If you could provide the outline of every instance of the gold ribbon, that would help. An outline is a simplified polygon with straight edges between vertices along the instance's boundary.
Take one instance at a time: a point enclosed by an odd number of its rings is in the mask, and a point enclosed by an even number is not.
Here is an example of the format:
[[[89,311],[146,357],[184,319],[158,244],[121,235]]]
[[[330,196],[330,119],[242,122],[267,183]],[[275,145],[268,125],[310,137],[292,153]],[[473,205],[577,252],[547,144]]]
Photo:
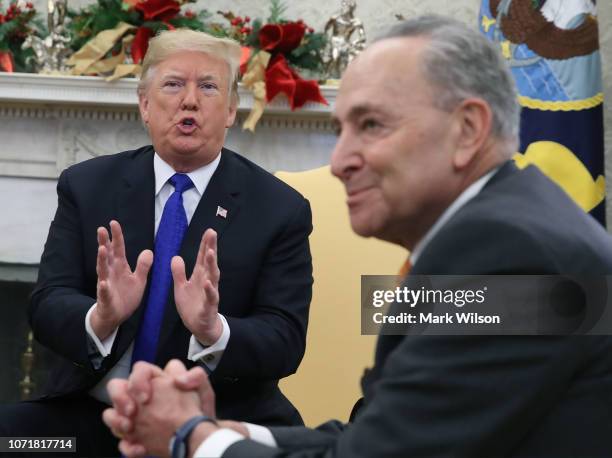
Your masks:
[[[105,30],[101,32],[85,44],[80,50],[73,54],[67,63],[71,66],[75,67],[71,70],[73,75],[80,75],[92,73],[103,73],[111,71],[124,61],[125,57],[125,49],[134,37],[124,37],[121,52],[116,56],[105,59],[102,59],[128,31],[135,29],[133,25],[121,22],[113,29]]]
[[[121,55],[122,59],[111,62],[107,71],[114,70],[113,74],[106,78],[106,81],[114,81],[123,77],[131,75],[136,76],[140,76],[142,69],[141,65],[137,64],[123,64],[125,54],[127,47],[134,41],[134,35],[125,35],[122,41],[122,49],[120,53],[117,57]],[[109,61],[115,57],[112,57],[105,61]]]
[[[243,130],[249,130],[254,133],[256,126],[264,111],[266,103],[266,96],[265,73],[266,69],[271,57],[270,53],[264,51],[260,51],[252,58],[248,65],[247,70],[242,79],[243,85],[252,92],[254,101],[250,112],[243,124]]]

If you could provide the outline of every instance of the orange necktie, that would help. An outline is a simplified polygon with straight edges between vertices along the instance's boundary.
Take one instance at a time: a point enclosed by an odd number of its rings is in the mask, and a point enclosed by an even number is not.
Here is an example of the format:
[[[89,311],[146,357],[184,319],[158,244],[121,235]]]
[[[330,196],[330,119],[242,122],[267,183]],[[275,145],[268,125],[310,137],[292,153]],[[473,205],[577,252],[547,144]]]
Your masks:
[[[402,265],[397,274],[399,278],[398,279],[399,283],[401,284],[410,272],[412,268],[412,264],[409,257],[408,257]]]

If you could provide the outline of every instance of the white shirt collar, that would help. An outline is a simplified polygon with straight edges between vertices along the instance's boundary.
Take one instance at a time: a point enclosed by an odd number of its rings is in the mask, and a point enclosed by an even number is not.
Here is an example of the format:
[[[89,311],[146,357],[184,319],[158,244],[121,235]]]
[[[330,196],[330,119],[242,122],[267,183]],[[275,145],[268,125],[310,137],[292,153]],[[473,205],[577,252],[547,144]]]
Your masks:
[[[213,161],[187,174],[193,183],[200,196],[202,196],[212,176],[216,170],[219,164],[221,156],[220,152]],[[157,196],[170,177],[171,177],[177,172],[155,152],[154,157],[155,189],[155,195]]]
[[[442,227],[457,211],[478,194],[490,179],[499,169],[499,166],[481,177],[465,189],[442,214],[421,240],[416,244],[411,253],[410,258],[411,265],[415,265],[419,257],[432,238],[440,231]]]

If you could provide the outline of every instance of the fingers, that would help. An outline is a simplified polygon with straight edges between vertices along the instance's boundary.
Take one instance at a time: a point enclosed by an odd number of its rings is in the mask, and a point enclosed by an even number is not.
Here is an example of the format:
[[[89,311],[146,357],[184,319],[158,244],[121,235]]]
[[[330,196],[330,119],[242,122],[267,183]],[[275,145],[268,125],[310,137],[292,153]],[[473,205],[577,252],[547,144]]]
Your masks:
[[[124,379],[112,379],[107,385],[108,394],[113,403],[113,405],[120,415],[131,416],[135,413],[136,407],[133,400],[128,392],[128,381]]]
[[[185,264],[183,259],[179,256],[174,256],[171,261],[171,270],[173,278],[174,286],[175,290],[178,288],[184,287],[186,282]]]
[[[204,284],[204,290],[206,297],[206,303],[212,306],[218,306],[219,302],[219,294],[218,289],[210,280],[206,280]]]
[[[107,230],[103,227],[99,227],[97,230],[98,250],[96,266],[96,270],[99,280],[107,280],[109,272],[108,267],[108,262],[109,236]]]
[[[111,292],[107,282],[105,281],[99,281],[97,287],[97,302],[98,306],[102,307],[101,310],[110,310],[107,308],[111,301]]]
[[[146,284],[147,277],[153,262],[153,252],[150,250],[143,250],[138,257],[135,271],[135,275],[142,284]]]
[[[129,441],[124,439],[120,441],[118,447],[123,455],[129,458],[139,458],[145,456],[146,452],[145,447],[139,444],[135,443]]]
[[[125,259],[125,244],[123,235],[120,224],[115,220],[110,221],[110,226],[112,237],[111,243],[113,252],[113,256],[116,256],[120,258]]]
[[[203,383],[207,383],[207,375],[205,371],[200,367],[196,366],[188,371],[182,373],[175,377],[175,385],[182,390],[191,390],[198,389]]]
[[[205,415],[212,416],[210,417],[216,418],[216,413],[215,394],[213,389],[209,382],[208,377],[206,377],[203,383],[197,389],[200,400],[201,408]]]
[[[206,253],[205,260],[205,268],[208,274],[209,279],[216,288],[219,282],[220,273],[217,262],[216,238],[214,248],[209,248]]]
[[[105,227],[98,227],[97,231],[97,235],[98,245],[101,246],[107,246],[107,248],[110,241],[110,237]]]
[[[177,359],[171,359],[166,365],[164,369],[164,373],[176,377],[188,372],[187,369],[181,361]]]
[[[215,230],[208,228],[204,233],[202,237],[196,261],[196,265],[205,266],[205,256],[209,250],[213,250],[215,258],[217,251],[217,234]]]
[[[174,382],[175,386],[184,391],[197,390],[202,410],[205,414],[212,417],[216,417],[215,398],[215,394],[205,371],[200,367],[195,367],[175,377]]]
[[[151,383],[153,378],[163,375],[163,371],[159,367],[142,361],[140,361],[133,365],[133,369],[128,381],[127,391],[131,397],[141,403],[146,403],[150,399],[152,390]]]
[[[207,248],[212,249],[216,252],[217,252],[217,234],[215,230],[210,228],[205,231],[203,238],[206,240]]]
[[[108,260],[108,252],[106,246],[99,246],[98,249],[96,265],[96,270],[99,280],[105,280],[109,277]]]
[[[113,435],[119,438],[123,437],[131,432],[133,428],[133,424],[130,419],[118,413],[116,409],[112,408],[107,408],[109,409],[104,410],[102,416],[103,421],[110,429]]]

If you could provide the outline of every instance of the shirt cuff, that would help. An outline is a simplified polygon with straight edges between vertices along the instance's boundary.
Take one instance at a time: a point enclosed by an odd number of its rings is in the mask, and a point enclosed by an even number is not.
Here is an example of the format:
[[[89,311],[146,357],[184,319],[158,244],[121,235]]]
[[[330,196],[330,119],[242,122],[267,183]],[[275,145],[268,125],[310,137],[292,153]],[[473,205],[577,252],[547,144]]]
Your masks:
[[[95,333],[91,325],[90,320],[91,315],[94,309],[97,305],[97,303],[94,303],[87,313],[85,319],[85,326],[87,333],[94,343],[100,354],[104,357],[108,356],[111,352],[114,341],[117,334],[118,328],[115,329],[108,337],[101,341]]]
[[[227,449],[236,442],[237,442],[246,438],[237,432],[227,428],[223,428],[214,432],[203,441],[195,451],[193,458],[220,458]]]
[[[200,362],[206,365],[208,369],[212,371],[215,370],[227,346],[230,336],[230,328],[224,316],[220,314],[218,315],[222,322],[223,330],[219,339],[213,344],[209,346],[204,346],[192,335],[190,339],[188,354],[188,359],[195,362]]]
[[[250,439],[265,445],[272,447],[278,447],[277,443],[269,429],[265,427],[260,425],[243,422],[242,424],[246,427],[249,433]]]

